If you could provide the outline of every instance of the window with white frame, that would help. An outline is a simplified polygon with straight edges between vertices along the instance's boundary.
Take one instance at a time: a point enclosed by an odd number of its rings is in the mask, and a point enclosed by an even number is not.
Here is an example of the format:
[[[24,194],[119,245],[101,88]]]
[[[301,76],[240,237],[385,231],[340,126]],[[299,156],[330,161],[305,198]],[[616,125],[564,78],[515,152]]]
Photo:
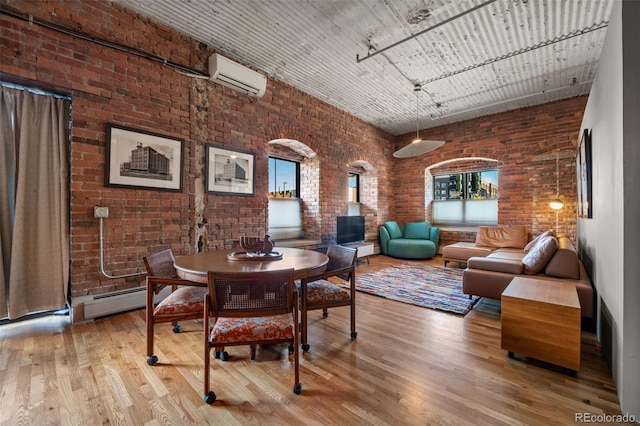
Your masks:
[[[498,169],[488,169],[450,174],[436,175],[433,180],[433,198],[432,219],[433,223],[438,225],[463,226],[496,225],[498,220]]]

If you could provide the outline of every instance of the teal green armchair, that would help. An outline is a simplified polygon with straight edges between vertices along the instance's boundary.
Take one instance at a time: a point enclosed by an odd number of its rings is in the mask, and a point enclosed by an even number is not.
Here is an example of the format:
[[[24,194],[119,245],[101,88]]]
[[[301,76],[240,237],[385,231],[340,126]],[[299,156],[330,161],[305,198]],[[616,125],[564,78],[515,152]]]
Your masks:
[[[381,253],[387,255],[394,257],[408,259],[429,259],[435,256],[439,241],[439,236],[440,232],[438,227],[432,227],[428,221],[420,222],[410,222],[402,226],[398,225],[396,221],[390,221],[384,223],[379,232]]]

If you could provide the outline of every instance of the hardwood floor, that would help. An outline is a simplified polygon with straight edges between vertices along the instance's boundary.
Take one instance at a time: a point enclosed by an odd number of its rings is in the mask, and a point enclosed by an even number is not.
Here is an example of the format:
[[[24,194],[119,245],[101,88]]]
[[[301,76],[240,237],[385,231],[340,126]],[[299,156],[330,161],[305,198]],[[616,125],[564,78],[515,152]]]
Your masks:
[[[620,408],[611,376],[594,333],[582,331],[582,367],[575,378],[538,363],[509,359],[500,346],[500,303],[483,299],[465,318],[358,293],[357,308],[358,338],[352,342],[349,336],[348,308],[333,309],[325,320],[318,311],[310,314],[310,352],[301,357],[302,395],[293,394],[293,366],[285,346],[259,347],[255,362],[249,360],[249,348],[229,348],[230,361],[212,360],[212,386],[219,399],[211,407],[203,402],[202,321],[186,321],[183,333],[173,334],[170,324],[160,324],[156,330],[156,353],[161,361],[154,367],[146,365],[144,309],[71,326],[67,317],[54,316],[0,325],[0,425],[60,424],[65,425],[90,424],[154,425],[165,424],[318,424],[428,425],[432,424],[491,425],[574,424],[576,413],[620,414]],[[400,262],[383,256],[372,256],[370,264],[359,265],[358,274]],[[440,257],[426,263],[443,264]]]

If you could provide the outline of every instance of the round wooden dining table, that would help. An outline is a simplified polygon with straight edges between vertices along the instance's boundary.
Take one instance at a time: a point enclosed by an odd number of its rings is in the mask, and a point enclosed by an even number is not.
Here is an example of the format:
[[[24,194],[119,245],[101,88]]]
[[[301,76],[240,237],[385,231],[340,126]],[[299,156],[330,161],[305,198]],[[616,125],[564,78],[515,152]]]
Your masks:
[[[278,247],[275,251],[282,254],[281,259],[265,260],[232,260],[228,258],[235,250],[228,249],[194,253],[189,255],[175,256],[174,265],[179,276],[184,279],[205,284],[208,279],[207,275],[208,271],[227,272],[252,272],[280,270],[294,268],[294,279],[299,279],[318,274],[325,270],[329,259],[325,254],[312,250]]]

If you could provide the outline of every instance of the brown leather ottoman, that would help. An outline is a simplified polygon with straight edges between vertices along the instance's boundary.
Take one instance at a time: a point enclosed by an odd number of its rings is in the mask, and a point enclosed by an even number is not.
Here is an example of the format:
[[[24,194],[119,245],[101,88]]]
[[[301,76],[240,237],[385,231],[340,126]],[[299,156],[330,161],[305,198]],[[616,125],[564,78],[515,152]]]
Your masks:
[[[476,246],[475,243],[469,242],[459,242],[442,247],[442,254],[445,268],[449,262],[452,261],[462,263],[466,263],[470,257],[485,257],[492,253],[495,249],[491,247]]]

